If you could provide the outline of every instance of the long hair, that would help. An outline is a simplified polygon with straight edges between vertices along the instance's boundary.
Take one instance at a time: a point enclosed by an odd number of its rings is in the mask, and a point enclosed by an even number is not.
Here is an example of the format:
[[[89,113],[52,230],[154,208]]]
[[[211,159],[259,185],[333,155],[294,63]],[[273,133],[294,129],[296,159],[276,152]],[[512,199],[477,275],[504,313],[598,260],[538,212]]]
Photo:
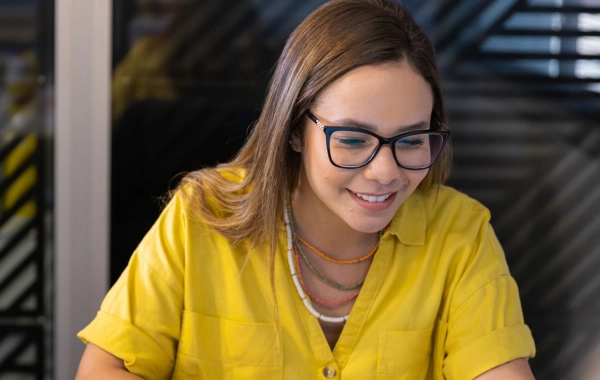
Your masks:
[[[287,144],[293,133],[302,137],[306,123],[305,113],[323,89],[345,73],[364,65],[375,65],[393,62],[407,62],[431,85],[434,98],[431,129],[445,128],[434,122],[435,117],[445,123],[445,115],[435,54],[431,43],[425,33],[403,6],[388,0],[333,0],[318,8],[299,25],[288,39],[273,74],[261,114],[244,146],[234,159],[215,168],[204,169],[188,174],[181,182],[188,195],[192,212],[203,221],[232,241],[248,241],[254,246],[269,245],[273,255],[283,215],[285,194],[296,186],[301,168],[301,156]],[[448,176],[451,158],[450,148],[448,145],[420,185],[422,190],[443,183]]]

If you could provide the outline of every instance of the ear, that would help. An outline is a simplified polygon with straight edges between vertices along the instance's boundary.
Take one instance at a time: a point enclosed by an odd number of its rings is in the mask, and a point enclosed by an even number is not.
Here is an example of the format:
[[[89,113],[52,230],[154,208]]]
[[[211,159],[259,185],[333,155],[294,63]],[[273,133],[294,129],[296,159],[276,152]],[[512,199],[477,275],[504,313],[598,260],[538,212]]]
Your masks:
[[[302,152],[303,148],[303,144],[302,139],[297,135],[299,134],[293,133],[289,141],[290,144],[293,150],[297,152]]]

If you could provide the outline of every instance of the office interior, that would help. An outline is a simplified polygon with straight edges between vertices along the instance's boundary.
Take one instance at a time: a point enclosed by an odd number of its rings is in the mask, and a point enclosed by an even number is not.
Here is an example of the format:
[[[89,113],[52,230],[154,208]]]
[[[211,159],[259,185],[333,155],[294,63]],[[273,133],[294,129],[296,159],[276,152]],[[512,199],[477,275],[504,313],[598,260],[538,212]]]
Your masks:
[[[229,160],[239,150],[258,115],[272,69],[288,35],[323,0],[115,0],[86,6],[75,0],[0,0],[0,379],[72,379],[84,345],[73,335],[93,317],[105,292],[123,270],[133,250],[161,211],[161,197],[176,185],[183,173]],[[537,380],[600,378],[600,165],[600,0],[403,0],[418,21],[429,33],[438,55],[454,152],[454,165],[448,184],[480,201],[491,210],[493,226],[503,246],[512,274],[518,282],[525,320],[536,339],[537,355],[530,363]]]

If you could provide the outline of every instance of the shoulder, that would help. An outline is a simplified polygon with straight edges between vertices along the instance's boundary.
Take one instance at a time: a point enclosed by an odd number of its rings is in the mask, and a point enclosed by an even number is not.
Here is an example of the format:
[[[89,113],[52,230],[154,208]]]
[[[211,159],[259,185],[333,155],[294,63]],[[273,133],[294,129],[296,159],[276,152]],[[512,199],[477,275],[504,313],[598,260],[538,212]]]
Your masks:
[[[440,186],[425,191],[418,189],[405,200],[394,217],[389,228],[403,243],[411,245],[421,245],[428,243],[446,241],[450,238],[454,242],[473,241],[481,230],[489,225],[490,214],[487,208],[477,201],[458,191],[446,186]]]
[[[220,214],[224,213],[222,208],[217,207],[218,202],[195,183],[187,183],[181,185],[172,195],[164,207],[160,215],[139,245],[136,252],[140,259],[144,260],[152,269],[170,282],[173,288],[180,287],[189,270],[185,270],[190,265],[194,266],[197,258],[218,257],[220,253],[231,250],[230,243],[206,218],[198,209],[198,198],[206,198],[211,207]]]
[[[182,192],[186,195],[202,195],[210,191],[228,192],[246,186],[247,170],[243,168],[226,165],[222,165],[216,167],[203,169],[191,172],[186,175],[179,186],[178,192]],[[215,187],[219,183],[220,187]]]
[[[442,185],[440,186],[426,191],[422,191],[421,193],[426,204],[430,210],[441,211],[447,211],[451,209],[469,210],[475,212],[489,213],[488,209],[483,204],[464,193],[449,186]]]
[[[504,253],[490,222],[491,218],[490,211],[480,202],[457,190],[446,186],[442,186],[438,189],[423,193],[423,200],[427,223],[427,237],[429,242],[435,246],[437,242],[444,247],[443,251],[452,264],[463,268],[460,272],[468,267],[476,268],[474,278],[478,278],[482,284],[492,279],[509,273]]]
[[[213,170],[220,175],[229,182],[233,184],[240,185],[246,180],[247,176],[247,170],[241,167],[237,167],[221,166],[223,167],[218,167]]]
[[[182,180],[176,190],[172,191],[167,201],[159,220],[180,220],[179,226],[185,233],[204,236],[208,235],[233,238],[226,233],[231,223],[231,219],[244,201],[244,197],[249,191],[250,186],[245,181],[247,177],[245,169],[223,165],[215,168],[208,168],[188,173]]]
[[[449,268],[463,267],[463,269],[475,262],[485,262],[484,266],[489,266],[494,273],[489,273],[488,279],[494,276],[508,272],[503,251],[496,237],[490,222],[490,212],[486,207],[476,200],[461,192],[446,186],[441,186],[427,191],[418,190],[407,199],[396,216],[393,225],[394,231],[403,243],[412,243],[418,245],[429,254],[447,263]]]
[[[460,229],[471,229],[475,228],[479,229],[483,225],[487,225],[491,218],[488,208],[478,201],[463,193],[453,188],[446,186],[440,186],[421,193],[424,211],[428,226],[440,228],[453,226]]]
[[[246,183],[247,171],[242,168],[223,165],[212,168],[206,168],[188,173],[182,180],[175,194],[179,193],[186,201],[186,205],[193,209],[200,201],[214,213],[218,215],[226,210],[222,210],[223,202],[229,195],[240,195],[248,192],[248,186]]]

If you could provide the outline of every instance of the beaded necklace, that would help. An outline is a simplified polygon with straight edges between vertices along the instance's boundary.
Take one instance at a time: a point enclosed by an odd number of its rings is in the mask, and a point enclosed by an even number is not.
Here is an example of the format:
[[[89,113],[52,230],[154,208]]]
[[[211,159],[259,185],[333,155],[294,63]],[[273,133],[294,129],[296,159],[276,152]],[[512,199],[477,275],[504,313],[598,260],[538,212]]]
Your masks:
[[[350,315],[339,317],[331,317],[322,314],[315,309],[309,301],[299,281],[296,271],[293,259],[293,243],[291,227],[291,219],[289,207],[286,207],[285,214],[284,213],[287,236],[287,250],[288,262],[292,279],[299,295],[304,305],[311,314],[318,319],[324,322],[333,323],[343,323],[347,321]]]
[[[355,259],[343,260],[333,258],[327,255],[323,252],[318,249],[302,238],[298,235],[294,235],[295,238],[322,257],[323,258],[331,262],[339,264],[351,264],[358,263],[364,261],[368,259],[375,254],[379,246],[379,240],[373,249],[370,252],[363,256]]]
[[[345,298],[341,299],[337,301],[330,301],[322,300],[317,297],[309,292],[303,280],[300,266],[299,261],[297,245],[293,244],[294,251],[295,255],[295,263],[297,270],[298,278],[301,286],[305,293],[314,301],[322,305],[329,306],[337,306],[345,303],[355,298],[359,295],[359,291]]]
[[[320,280],[330,286],[339,290],[351,290],[355,289],[359,287],[364,283],[365,279],[360,280],[354,284],[348,285],[343,285],[332,281],[328,279],[319,272],[314,266],[300,245],[297,239],[296,240],[297,235],[295,229],[294,224],[292,219],[290,219],[290,227],[294,241],[303,259],[313,274]],[[286,208],[289,214],[293,215],[291,208],[291,202],[287,203]]]
[[[332,281],[323,276],[314,266],[302,248],[296,240],[296,245],[304,261],[313,274],[320,280],[330,286],[339,290],[352,290],[358,288],[363,285],[365,279],[362,279],[357,282],[353,284],[347,285],[343,285]],[[292,232],[295,240],[295,232],[292,226]],[[293,222],[291,225],[293,226]]]

